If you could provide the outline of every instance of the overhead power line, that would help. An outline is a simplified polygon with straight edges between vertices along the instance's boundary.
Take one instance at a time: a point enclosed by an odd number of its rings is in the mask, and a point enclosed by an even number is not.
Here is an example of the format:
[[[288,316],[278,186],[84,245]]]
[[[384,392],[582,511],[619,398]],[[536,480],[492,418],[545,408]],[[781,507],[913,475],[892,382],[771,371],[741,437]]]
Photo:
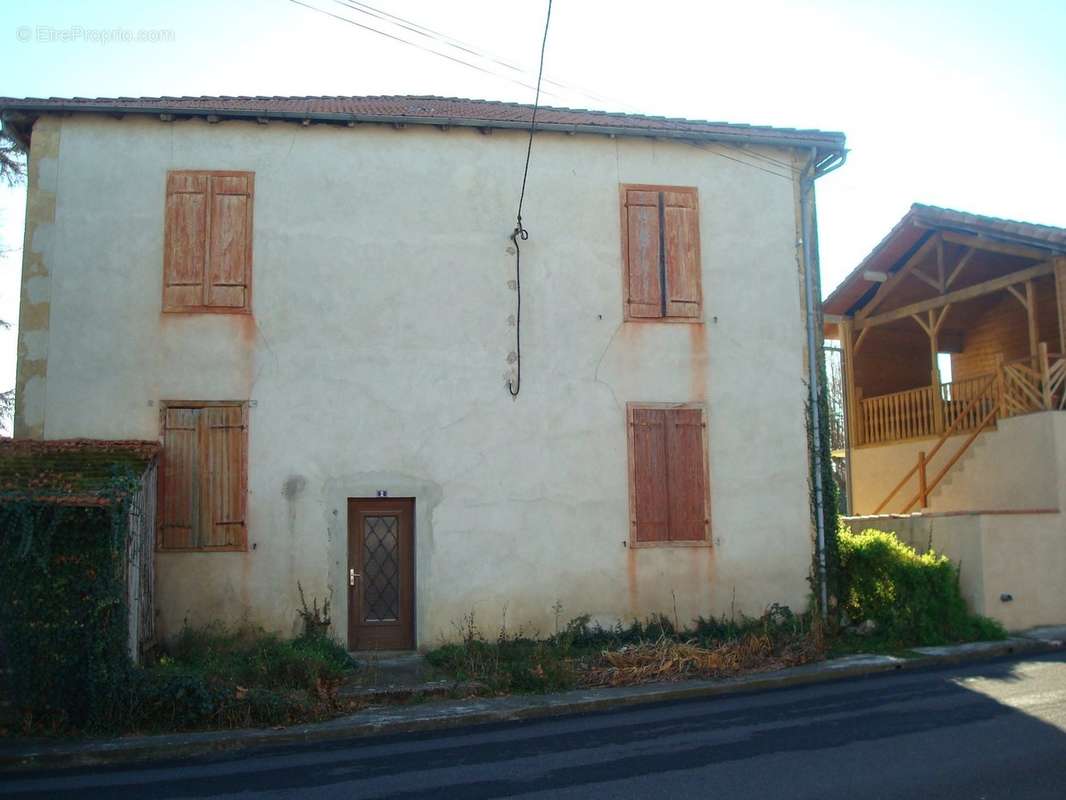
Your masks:
[[[407,45],[450,61],[476,70],[488,75],[506,80],[526,88],[536,90],[536,86],[503,75],[465,60],[443,53],[373,27],[298,0],[289,0],[289,2],[362,29],[379,35],[394,41]]]
[[[500,56],[481,49],[474,45],[420,24],[414,21],[388,12],[357,0],[333,0],[337,4],[424,37],[527,77],[531,76],[531,70],[505,60]],[[559,81],[546,76],[540,76],[544,84],[548,84],[568,93],[585,97],[599,103],[608,103],[634,108],[624,101],[595,93],[584,87]]]

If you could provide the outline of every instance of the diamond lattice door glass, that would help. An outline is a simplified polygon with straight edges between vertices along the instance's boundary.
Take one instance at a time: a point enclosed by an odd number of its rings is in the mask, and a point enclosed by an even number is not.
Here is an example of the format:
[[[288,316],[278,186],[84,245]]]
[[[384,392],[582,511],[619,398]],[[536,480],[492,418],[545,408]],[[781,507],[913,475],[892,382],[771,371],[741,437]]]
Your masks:
[[[381,622],[398,621],[400,612],[399,569],[399,518],[395,516],[368,516],[364,517],[363,556],[364,571],[363,576],[363,600],[364,622]]]

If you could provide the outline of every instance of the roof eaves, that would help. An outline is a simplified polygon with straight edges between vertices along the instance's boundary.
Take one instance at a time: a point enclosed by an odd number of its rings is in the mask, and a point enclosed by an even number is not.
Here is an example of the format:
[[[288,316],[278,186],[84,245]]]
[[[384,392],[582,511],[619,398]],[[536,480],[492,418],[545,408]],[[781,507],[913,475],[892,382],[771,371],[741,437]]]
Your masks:
[[[310,110],[287,110],[267,108],[237,108],[217,106],[185,107],[146,104],[133,106],[73,98],[74,102],[58,99],[30,99],[0,102],[0,112],[73,114],[88,113],[115,115],[168,115],[174,117],[217,117],[221,119],[274,119],[300,121],[307,120],[338,124],[358,123],[397,124],[527,130],[530,124],[523,120],[505,120],[487,117],[400,115]],[[600,134],[618,136],[750,143],[796,148],[815,148],[829,152],[845,149],[845,138],[843,133],[753,126],[729,123],[707,123],[685,120],[586,111],[581,113],[601,115],[606,119],[632,118],[650,122],[658,121],[696,125],[718,126],[713,130],[680,129],[667,127],[642,127],[614,124],[537,122],[537,129],[543,131]],[[134,98],[116,98],[117,101],[130,101]]]

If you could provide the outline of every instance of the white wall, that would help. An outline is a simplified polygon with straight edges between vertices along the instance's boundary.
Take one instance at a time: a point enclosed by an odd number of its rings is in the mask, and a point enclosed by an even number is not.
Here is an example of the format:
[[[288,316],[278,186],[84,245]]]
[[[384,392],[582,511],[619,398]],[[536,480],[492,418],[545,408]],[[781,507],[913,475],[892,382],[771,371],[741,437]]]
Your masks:
[[[683,143],[540,134],[535,142],[524,217],[531,237],[523,246],[523,386],[515,402],[504,385],[514,333],[513,257],[509,251],[526,138],[518,133],[356,126],[182,122],[74,116],[62,121],[55,228],[48,255],[52,286],[43,435],[156,439],[159,401],[250,399],[249,552],[159,555],[158,598],[164,635],[182,624],[245,617],[286,633],[296,628],[296,581],[317,597],[333,589],[336,628],[345,631],[346,498],[387,492],[416,498],[417,636],[423,647],[453,632],[452,623],[471,610],[490,629],[502,619],[550,632],[557,600],[564,619],[585,612],[609,620],[677,608],[682,619],[737,610],[756,615],[771,601],[805,607],[810,543],[804,412],[803,337],[794,183]],[[160,314],[164,179],[167,169],[255,170],[253,316]],[[627,549],[626,401],[703,401],[708,406],[713,548]],[[619,182],[696,185],[700,197],[705,325],[623,323],[618,196]]]
[[[1066,458],[1066,413],[1042,412],[1000,420],[996,429],[983,432],[930,495],[928,509],[932,511],[952,511],[1060,509],[1061,476],[1066,476],[1059,462]],[[872,514],[888,494],[916,464],[918,452],[931,453],[937,438],[852,449],[852,494],[855,514]],[[928,482],[932,480],[964,444],[969,433],[949,438],[927,468]],[[899,512],[918,491],[918,478],[915,474],[884,509],[883,513]]]

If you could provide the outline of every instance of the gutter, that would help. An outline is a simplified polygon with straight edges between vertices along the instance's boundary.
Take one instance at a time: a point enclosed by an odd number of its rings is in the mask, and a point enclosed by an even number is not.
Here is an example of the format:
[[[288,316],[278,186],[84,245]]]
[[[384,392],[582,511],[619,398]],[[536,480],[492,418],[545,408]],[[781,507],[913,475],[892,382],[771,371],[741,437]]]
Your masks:
[[[804,267],[809,400],[811,411],[811,423],[815,437],[813,449],[813,474],[819,592],[822,620],[828,622],[828,597],[825,540],[823,465],[821,449],[822,423],[820,404],[819,346],[822,327],[819,323],[821,300],[816,294],[820,280],[816,283],[814,273],[815,256],[812,241],[814,234],[813,204],[814,180],[844,165],[846,158],[846,149],[830,154],[819,161],[817,149],[812,148],[809,163],[800,177],[800,230]]]
[[[135,108],[111,104],[60,104],[31,101],[0,107],[5,120],[11,112],[68,114],[89,113],[123,116],[128,114],[162,116],[171,118],[215,117],[219,119],[310,121],[337,124],[373,123],[395,125],[421,125],[528,131],[529,121],[446,117],[360,114],[345,113],[240,109],[215,109],[207,108],[187,109],[164,106],[139,106]],[[585,133],[606,135],[757,144],[790,148],[810,148],[819,150],[824,154],[820,165],[837,158],[843,164],[844,152],[844,135],[793,136],[770,133],[763,134],[750,130],[704,132],[687,130],[591,124],[537,122],[537,130],[571,134]]]

